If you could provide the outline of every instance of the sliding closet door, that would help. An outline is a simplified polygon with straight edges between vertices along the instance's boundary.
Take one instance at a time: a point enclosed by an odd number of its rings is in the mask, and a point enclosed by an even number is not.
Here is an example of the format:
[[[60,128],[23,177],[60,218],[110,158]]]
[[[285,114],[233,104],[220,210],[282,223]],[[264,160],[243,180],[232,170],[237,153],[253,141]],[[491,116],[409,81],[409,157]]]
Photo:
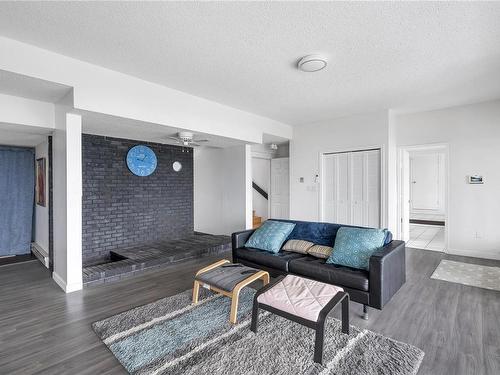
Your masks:
[[[352,225],[376,227],[380,227],[380,150],[370,150],[366,151],[329,154],[323,155],[322,176],[322,221]]]
[[[349,176],[349,154],[330,154],[324,155],[323,164],[323,187],[322,191],[323,213],[322,221],[337,223],[349,224],[351,220],[351,207],[349,187],[347,183]]]
[[[337,154],[325,154],[323,157],[322,180],[322,220],[328,222],[337,222],[337,186],[338,182],[337,175]]]
[[[351,195],[351,199],[350,201],[351,205],[352,219],[348,224],[363,226],[365,223],[365,211],[366,207],[365,202],[365,159],[364,152],[355,152],[349,153],[350,165],[350,179],[349,184]]]
[[[380,154],[380,150],[364,151],[364,158],[364,213],[363,226],[374,227],[378,228],[381,224],[380,219],[381,175],[380,164],[381,166]]]

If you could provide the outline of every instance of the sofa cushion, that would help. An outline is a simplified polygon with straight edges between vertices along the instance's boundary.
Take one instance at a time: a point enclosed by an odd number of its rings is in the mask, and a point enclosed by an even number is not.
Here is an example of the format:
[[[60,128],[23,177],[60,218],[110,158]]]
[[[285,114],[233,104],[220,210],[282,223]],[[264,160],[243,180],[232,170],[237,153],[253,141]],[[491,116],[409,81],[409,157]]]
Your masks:
[[[368,270],[369,266],[369,260],[372,254],[384,245],[384,241],[386,236],[386,230],[379,229],[359,228],[353,228],[343,227],[338,230],[332,255],[328,258],[327,263]]]
[[[294,228],[296,224],[292,223],[268,220],[261,225],[251,236],[250,239],[246,242],[245,247],[255,248],[274,253],[278,253],[287,238]]]
[[[314,246],[314,244],[310,242],[302,240],[289,240],[284,245],[282,250],[299,253],[303,254],[307,254],[308,250],[309,249]]]
[[[347,267],[330,264],[326,264],[326,260],[309,256],[290,260],[289,265],[289,272],[307,277],[324,282],[335,285],[365,291],[369,291],[369,273],[365,270],[354,269]]]
[[[327,259],[330,257],[333,250],[333,248],[328,246],[320,245],[315,245],[308,249],[307,253],[310,255],[318,258]]]
[[[233,250],[237,258],[249,261],[253,263],[276,269],[280,271],[289,272],[289,268],[288,264],[290,260],[299,258],[305,256],[302,254],[291,252],[281,251],[277,253],[272,253],[265,251],[253,248],[240,248]]]

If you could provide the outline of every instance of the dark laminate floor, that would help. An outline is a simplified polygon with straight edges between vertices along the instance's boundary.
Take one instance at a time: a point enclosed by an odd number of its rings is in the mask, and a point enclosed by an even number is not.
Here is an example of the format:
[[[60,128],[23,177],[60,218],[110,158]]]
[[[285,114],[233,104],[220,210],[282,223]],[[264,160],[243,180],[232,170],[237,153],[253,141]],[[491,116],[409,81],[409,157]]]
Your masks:
[[[37,259],[34,255],[30,253],[30,254],[21,255],[13,256],[8,256],[0,257],[0,267],[6,265],[8,265],[22,262],[31,261],[37,260]]]
[[[200,266],[211,262],[218,257],[207,257],[113,284],[98,286],[70,294],[66,296],[49,277],[48,271],[39,263],[33,262],[5,266],[0,269],[0,374],[124,374],[125,372],[104,345],[97,339],[90,326],[92,322],[120,312],[190,288],[194,273]],[[420,347],[426,352],[419,374],[500,374],[500,292],[492,291],[429,279],[443,255],[435,252],[409,249],[407,258],[408,272],[408,281],[382,312],[372,310],[370,320],[366,322],[359,318],[360,306],[352,303],[352,323]],[[500,262],[481,261],[476,262],[500,266]],[[467,261],[465,257],[446,257],[452,259]]]

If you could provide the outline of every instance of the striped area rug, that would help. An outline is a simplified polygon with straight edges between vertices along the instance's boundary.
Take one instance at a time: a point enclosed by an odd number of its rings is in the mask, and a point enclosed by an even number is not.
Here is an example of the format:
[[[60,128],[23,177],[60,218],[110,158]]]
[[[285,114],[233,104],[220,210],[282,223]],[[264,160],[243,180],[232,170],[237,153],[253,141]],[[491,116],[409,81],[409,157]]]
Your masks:
[[[208,374],[212,375],[227,374],[322,374],[392,374],[405,375],[416,374],[424,354],[421,350],[412,346],[369,331],[351,327],[350,335],[341,334],[340,321],[332,318],[328,320],[325,341],[324,366],[313,363],[314,334],[312,330],[269,313],[261,312],[258,335],[249,330],[250,317],[254,291],[247,287],[241,292],[238,324],[232,325],[228,322],[230,299],[205,291],[199,305],[191,306],[191,290],[117,315],[93,324],[93,329],[130,374]]]

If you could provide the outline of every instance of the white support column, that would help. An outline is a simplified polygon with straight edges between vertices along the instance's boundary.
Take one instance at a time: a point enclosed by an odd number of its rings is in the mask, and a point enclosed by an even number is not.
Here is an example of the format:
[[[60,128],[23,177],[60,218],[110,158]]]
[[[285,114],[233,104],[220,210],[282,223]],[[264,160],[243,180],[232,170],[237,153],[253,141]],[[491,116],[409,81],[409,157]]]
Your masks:
[[[67,215],[67,269],[66,292],[82,289],[82,144],[81,140],[82,126],[82,119],[80,115],[70,114],[66,114],[66,140],[67,144],[66,157],[66,172],[67,176],[66,183]]]
[[[67,293],[82,289],[82,155],[81,142],[82,120],[80,115],[68,113],[66,107],[56,106],[56,128],[53,139],[53,173],[54,179],[53,184],[54,218],[54,267],[53,278],[63,290]]]
[[[252,213],[253,207],[253,199],[252,176],[252,153],[250,145],[245,145],[245,207],[245,219],[246,229],[253,229],[253,217]]]

